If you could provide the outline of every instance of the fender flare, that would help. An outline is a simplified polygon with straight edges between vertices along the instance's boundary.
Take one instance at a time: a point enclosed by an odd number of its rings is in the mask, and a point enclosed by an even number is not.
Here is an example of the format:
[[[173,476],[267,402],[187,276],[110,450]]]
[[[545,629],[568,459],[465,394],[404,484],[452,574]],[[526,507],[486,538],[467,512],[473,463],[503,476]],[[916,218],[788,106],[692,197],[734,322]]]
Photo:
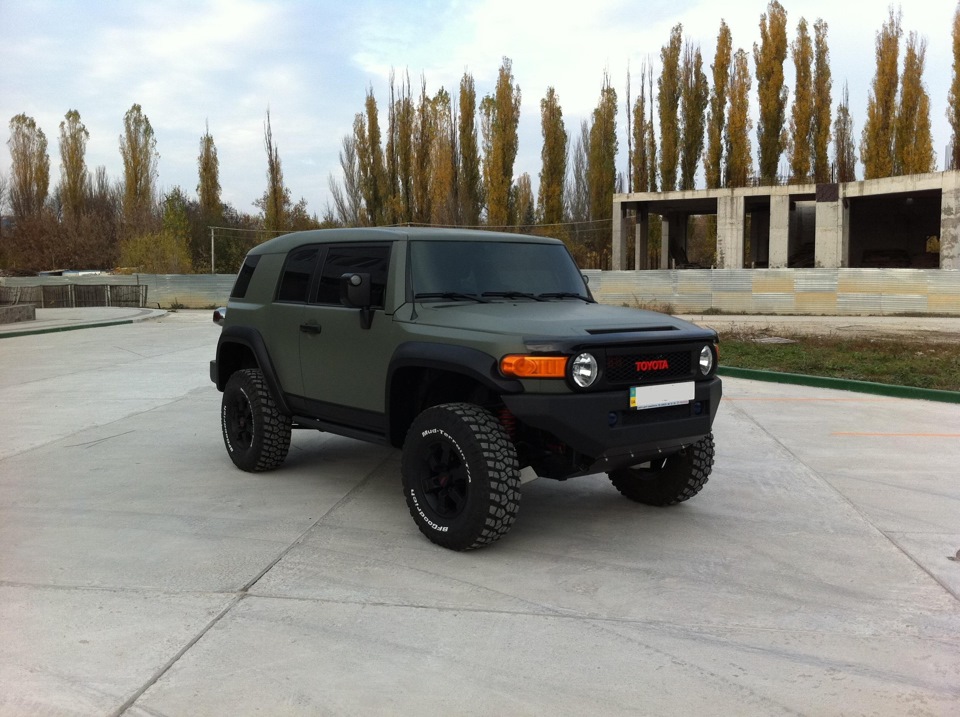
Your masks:
[[[275,368],[260,332],[256,329],[248,326],[228,326],[222,328],[217,347],[217,370],[216,383],[218,390],[223,391],[226,383],[222,368],[221,353],[225,344],[238,344],[246,347],[252,352],[259,368],[263,375],[269,391],[279,410],[286,415],[292,415],[277,377]]]

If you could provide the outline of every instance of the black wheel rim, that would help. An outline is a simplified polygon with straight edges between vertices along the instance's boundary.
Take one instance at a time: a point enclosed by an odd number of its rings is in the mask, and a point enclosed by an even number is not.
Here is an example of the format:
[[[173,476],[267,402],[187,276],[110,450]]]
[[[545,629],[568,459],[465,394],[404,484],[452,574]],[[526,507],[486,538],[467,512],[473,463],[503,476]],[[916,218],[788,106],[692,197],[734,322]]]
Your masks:
[[[426,447],[419,478],[420,489],[427,505],[436,516],[445,519],[455,518],[465,509],[469,487],[468,472],[458,451],[452,444],[446,441],[436,441]]]
[[[248,448],[253,444],[254,426],[252,408],[245,394],[241,390],[235,397],[228,415],[228,426],[233,439],[244,448]]]

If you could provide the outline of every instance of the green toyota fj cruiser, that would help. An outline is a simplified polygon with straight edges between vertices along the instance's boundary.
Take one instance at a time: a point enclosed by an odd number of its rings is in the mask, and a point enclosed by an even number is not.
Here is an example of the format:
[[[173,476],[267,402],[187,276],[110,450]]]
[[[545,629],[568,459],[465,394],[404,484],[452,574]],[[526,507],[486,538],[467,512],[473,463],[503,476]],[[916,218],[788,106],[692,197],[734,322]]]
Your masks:
[[[402,448],[402,487],[410,512],[422,533],[439,545],[456,550],[476,548],[497,540],[511,528],[520,506],[520,470],[529,466],[539,476],[558,480],[604,471],[625,497],[651,505],[671,505],[695,496],[707,481],[715,458],[711,427],[721,398],[716,333],[666,315],[598,304],[563,242],[549,238],[468,230],[369,228],[297,232],[270,240],[249,251],[232,289],[210,375],[222,395],[221,424],[227,452],[238,467],[250,472],[276,468],[286,459],[293,427],[314,429]]]

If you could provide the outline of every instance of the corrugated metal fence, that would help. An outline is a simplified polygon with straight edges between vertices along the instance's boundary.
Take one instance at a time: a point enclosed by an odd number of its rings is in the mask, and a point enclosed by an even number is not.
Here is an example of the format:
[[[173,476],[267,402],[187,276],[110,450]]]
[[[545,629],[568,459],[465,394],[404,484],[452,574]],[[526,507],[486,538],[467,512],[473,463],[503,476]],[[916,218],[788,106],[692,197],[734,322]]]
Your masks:
[[[604,303],[633,306],[653,306],[678,313],[695,313],[716,310],[732,313],[767,314],[826,315],[960,314],[960,271],[901,269],[776,269],[613,271],[586,270],[592,292]],[[142,275],[0,278],[0,303],[33,303],[40,307],[103,305],[127,305],[199,308],[225,305],[236,276],[231,275]]]

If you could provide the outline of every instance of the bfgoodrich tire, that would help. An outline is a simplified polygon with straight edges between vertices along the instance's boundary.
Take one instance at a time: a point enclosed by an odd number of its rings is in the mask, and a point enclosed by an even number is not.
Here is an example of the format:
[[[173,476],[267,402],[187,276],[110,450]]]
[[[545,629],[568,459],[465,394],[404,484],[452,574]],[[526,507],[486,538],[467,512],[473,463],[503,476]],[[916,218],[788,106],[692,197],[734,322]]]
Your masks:
[[[260,369],[246,369],[235,372],[228,381],[223,392],[221,412],[222,431],[227,452],[237,467],[249,472],[258,472],[274,469],[285,460],[290,445],[291,431],[291,419],[279,412],[267,388]]]
[[[700,492],[708,480],[714,461],[714,444],[712,432],[693,445],[664,459],[651,461],[649,466],[638,466],[621,469],[608,473],[610,480],[620,493],[632,500],[653,506],[668,506],[688,500]]]
[[[519,468],[515,449],[502,426],[489,412],[473,404],[451,403],[428,408],[417,417],[407,433],[402,456],[402,475],[403,489],[411,515],[422,533],[436,544],[457,551],[472,549],[492,543],[508,532],[519,510],[520,490]]]

